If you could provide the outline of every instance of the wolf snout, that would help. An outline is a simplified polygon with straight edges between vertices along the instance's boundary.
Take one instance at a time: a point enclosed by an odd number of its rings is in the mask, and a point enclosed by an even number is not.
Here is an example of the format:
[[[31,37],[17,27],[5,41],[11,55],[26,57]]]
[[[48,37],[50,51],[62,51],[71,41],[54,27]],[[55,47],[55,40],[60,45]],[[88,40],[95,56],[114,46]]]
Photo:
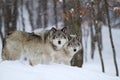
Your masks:
[[[75,52],[78,50],[74,49],[72,50]]]
[[[61,44],[61,41],[58,41],[58,44]]]

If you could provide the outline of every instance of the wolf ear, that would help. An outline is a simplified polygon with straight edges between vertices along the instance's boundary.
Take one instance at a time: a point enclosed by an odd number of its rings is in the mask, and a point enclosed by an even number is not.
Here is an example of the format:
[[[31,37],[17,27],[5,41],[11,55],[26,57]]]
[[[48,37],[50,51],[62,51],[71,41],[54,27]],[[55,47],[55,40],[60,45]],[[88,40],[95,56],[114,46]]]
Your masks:
[[[66,34],[68,33],[67,27],[64,27],[60,30]]]
[[[69,41],[73,38],[69,35],[68,38]]]
[[[49,35],[54,35],[52,34],[56,32],[56,29],[53,27],[52,27],[49,32]]]
[[[80,34],[77,34],[76,39],[81,42],[81,38]]]

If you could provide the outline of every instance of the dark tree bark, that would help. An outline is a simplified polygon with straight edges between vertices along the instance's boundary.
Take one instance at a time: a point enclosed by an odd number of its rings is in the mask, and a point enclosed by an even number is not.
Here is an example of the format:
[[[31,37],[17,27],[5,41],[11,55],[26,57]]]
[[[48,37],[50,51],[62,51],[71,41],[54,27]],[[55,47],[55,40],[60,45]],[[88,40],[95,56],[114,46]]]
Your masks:
[[[101,31],[102,30],[102,23],[104,22],[102,20],[103,20],[103,17],[102,16],[103,16],[103,10],[105,9],[103,7],[100,7],[103,3],[101,0],[95,1],[95,7],[94,7],[95,12],[97,13],[95,14],[95,21],[93,21],[93,24],[95,24],[96,23],[97,24],[97,26],[99,29],[98,29],[99,31],[98,31],[98,35],[100,35],[98,36],[99,37],[99,41],[100,41],[100,48],[101,48],[101,51],[103,49],[103,43],[102,43],[102,31]],[[93,59],[94,58],[94,52],[93,51],[95,50],[95,44],[96,44],[96,34],[95,33],[94,34],[92,34],[92,31],[91,31],[91,35],[93,35],[93,36],[91,36],[91,40],[92,42],[91,42],[91,57]],[[91,30],[95,28],[91,28]],[[92,13],[91,15],[93,15]],[[96,22],[97,22],[97,23]]]
[[[44,17],[44,27],[45,29],[48,25],[48,16],[47,9],[48,9],[47,6],[48,8],[47,3],[49,1],[45,0],[42,0],[43,11]]]
[[[41,4],[42,6],[41,2],[42,4],[41,0],[38,0],[38,4],[37,13],[38,18],[37,16],[37,28],[42,28],[42,25],[41,14],[42,7]]]
[[[4,26],[5,26],[5,36],[6,36],[6,34],[8,34],[10,29],[10,26],[9,27],[10,19],[11,19],[11,6],[9,5],[11,3],[10,0],[6,1],[3,2],[3,7],[2,8],[3,8],[3,12],[4,13],[3,16],[4,16],[3,18],[4,18]],[[8,4],[8,3],[10,3]]]
[[[97,43],[99,52],[101,62],[102,68],[102,72],[105,72],[104,64],[103,60],[101,47],[100,44],[99,33],[99,29],[97,25],[98,24],[95,24],[96,34]]]
[[[23,31],[25,31],[25,22],[24,24],[25,20],[23,16],[24,13],[23,12],[24,1],[23,0],[19,1],[22,3],[20,3],[21,5],[21,9],[20,7],[21,13],[21,18],[22,26],[20,27],[23,27]]]
[[[66,13],[66,0],[63,0],[63,14],[64,16]],[[63,15],[63,17],[64,26],[67,27],[68,25],[67,21]]]
[[[3,5],[2,0],[0,0],[0,13],[1,11],[0,16],[0,35],[2,42],[2,48],[4,46],[3,43],[3,39],[2,26],[2,21],[3,23],[2,18],[2,7]]]
[[[71,60],[71,64],[72,66],[78,66],[78,67],[82,67],[83,64],[83,44],[82,44],[82,28],[81,27],[82,18],[80,18],[79,9],[80,8],[80,1],[79,0],[77,0],[77,3],[78,3],[77,9],[75,9],[75,13],[76,13],[75,19],[74,19],[76,23],[74,23],[74,27],[71,28],[72,29],[71,32],[72,32],[72,34],[78,33],[81,38],[81,41],[80,41],[82,45],[82,49],[73,56],[72,60]],[[74,28],[74,29],[73,29]]]
[[[107,5],[108,5],[107,0],[104,0],[105,4],[106,13],[107,15],[106,14],[107,18],[108,25],[109,31],[109,35],[111,43],[113,54],[114,63],[116,71],[116,76],[119,76],[119,72],[116,58],[116,53],[113,40],[111,29],[110,20],[109,11]]]
[[[2,16],[3,20],[2,21],[4,25],[5,31],[5,37],[6,35],[7,34],[12,31],[15,31],[17,26],[18,10],[18,1],[16,0],[3,0],[5,1],[1,0],[2,8],[2,14],[3,12]]]
[[[103,49],[102,36],[102,23],[100,21],[98,24],[98,29],[99,27],[98,31],[99,29],[99,35],[100,45],[101,51]]]
[[[2,1],[3,0],[0,0],[0,35],[2,35],[2,3],[3,5]]]
[[[0,13],[0,36],[2,43],[2,49],[4,46],[4,37],[2,31],[2,17]]]
[[[100,57],[101,64],[102,68],[102,72],[105,72],[104,64],[103,60],[102,53],[100,45],[99,33],[98,22],[97,24],[96,20],[97,22],[95,10],[93,7],[94,3],[92,5],[92,9],[93,19],[93,23],[95,27],[96,37],[98,49]]]
[[[57,14],[57,0],[53,0],[54,4],[54,14],[55,26],[58,27],[58,23]]]
[[[30,23],[32,30],[34,30],[34,29],[33,16],[33,12],[32,14],[33,8],[33,1],[31,0],[26,2],[26,5],[27,11],[28,9]]]
[[[5,35],[11,31],[17,30],[16,29],[17,24],[18,10],[18,1],[16,0],[5,0],[3,3],[3,14],[4,18],[3,16],[4,20],[5,31]]]
[[[11,22],[12,24],[11,31],[15,31],[17,26],[18,13],[18,1],[16,0],[12,0],[13,2],[13,7],[12,5],[13,9],[10,10],[12,11],[13,10],[11,17]]]
[[[103,15],[104,7],[100,7],[100,6],[103,2],[100,0],[98,0],[96,3],[97,9],[96,7],[97,11],[96,19],[97,21],[97,25],[99,32],[98,30],[99,34],[98,32],[100,44],[101,51],[103,49],[102,38],[102,30],[101,32],[102,28],[103,19]]]
[[[90,23],[90,27],[91,35],[91,59],[94,59],[94,52],[95,48],[94,35],[92,23]]]

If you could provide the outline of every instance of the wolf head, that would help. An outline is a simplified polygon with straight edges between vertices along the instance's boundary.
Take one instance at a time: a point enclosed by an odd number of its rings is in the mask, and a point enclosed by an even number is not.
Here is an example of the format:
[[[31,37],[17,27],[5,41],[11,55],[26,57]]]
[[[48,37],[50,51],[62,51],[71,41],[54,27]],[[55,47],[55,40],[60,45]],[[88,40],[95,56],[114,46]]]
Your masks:
[[[57,49],[61,49],[66,42],[68,42],[68,38],[67,34],[68,36],[67,28],[65,27],[63,28],[59,30],[58,30],[54,28],[52,28],[49,32],[49,39],[53,46],[57,48]]]
[[[80,40],[81,40],[79,35],[75,35],[73,36],[69,36],[69,40],[67,44],[66,45],[66,49],[69,53],[70,54],[73,56],[73,55],[79,51],[82,47]]]

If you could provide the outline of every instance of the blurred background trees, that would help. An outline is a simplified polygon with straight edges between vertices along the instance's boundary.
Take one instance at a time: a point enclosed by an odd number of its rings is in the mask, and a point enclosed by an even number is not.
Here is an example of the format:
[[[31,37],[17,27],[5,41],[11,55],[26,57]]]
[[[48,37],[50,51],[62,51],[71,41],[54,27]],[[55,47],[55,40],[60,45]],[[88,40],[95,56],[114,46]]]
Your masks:
[[[30,31],[32,32],[37,29],[42,28],[46,28],[49,26],[62,27],[67,26],[71,34],[75,34],[77,33],[80,37],[81,35],[81,43],[85,43],[85,45],[81,45],[84,47],[76,54],[75,54],[71,62],[71,65],[76,66],[82,67],[83,61],[86,62],[87,62],[87,43],[88,37],[90,34],[91,38],[91,59],[94,59],[94,52],[96,48],[95,46],[97,43],[97,45],[99,52],[102,68],[102,71],[105,72],[104,63],[104,61],[102,57],[102,50],[104,47],[102,43],[102,34],[101,30],[103,26],[104,25],[108,26],[110,34],[110,38],[112,46],[113,52],[114,61],[116,70],[116,75],[118,76],[119,74],[117,66],[115,49],[114,47],[114,43],[112,39],[112,37],[111,28],[115,28],[119,29],[120,27],[120,0],[0,0],[0,34],[3,41],[5,37],[9,32],[17,30],[26,31]],[[28,27],[30,28],[25,28]]]

